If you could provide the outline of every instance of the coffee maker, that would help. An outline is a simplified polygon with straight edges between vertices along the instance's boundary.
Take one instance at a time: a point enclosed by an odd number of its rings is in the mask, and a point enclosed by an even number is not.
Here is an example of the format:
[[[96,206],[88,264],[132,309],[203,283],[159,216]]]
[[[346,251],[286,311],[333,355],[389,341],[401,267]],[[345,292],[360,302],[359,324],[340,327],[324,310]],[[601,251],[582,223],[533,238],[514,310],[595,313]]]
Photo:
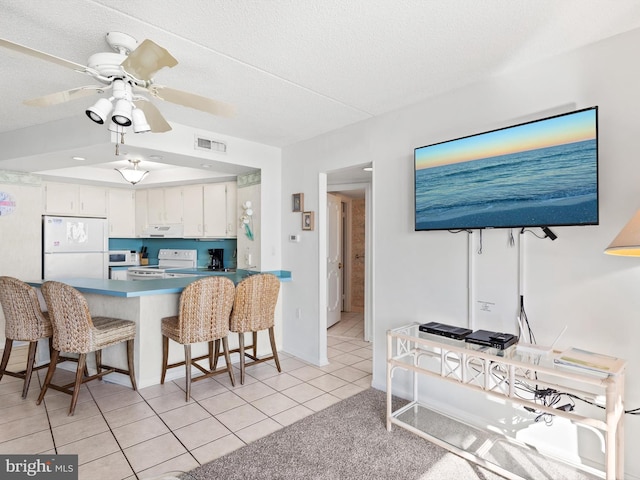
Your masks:
[[[224,270],[223,256],[224,258],[224,249],[207,249],[210,256],[210,263],[208,266],[208,270]]]

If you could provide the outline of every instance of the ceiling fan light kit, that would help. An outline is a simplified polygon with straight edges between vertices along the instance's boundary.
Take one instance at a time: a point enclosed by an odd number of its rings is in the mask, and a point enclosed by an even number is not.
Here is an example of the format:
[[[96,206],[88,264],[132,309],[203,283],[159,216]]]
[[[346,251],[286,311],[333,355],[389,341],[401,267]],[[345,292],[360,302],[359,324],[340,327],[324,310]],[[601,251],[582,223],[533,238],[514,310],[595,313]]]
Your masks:
[[[99,124],[104,124],[108,117],[113,107],[112,103],[108,99],[104,98],[100,98],[94,105],[86,110],[86,114],[90,119]]]
[[[160,112],[142,93],[159,100],[181,105],[215,115],[232,116],[233,108],[228,104],[187,92],[155,84],[152,76],[164,67],[173,68],[178,62],[166,49],[147,39],[139,43],[130,35],[119,32],[109,32],[104,39],[114,52],[104,52],[91,55],[86,66],[0,38],[0,46],[14,51],[68,68],[90,76],[103,85],[99,86],[91,85],[77,88],[23,101],[28,106],[52,106],[89,95],[104,93],[108,89],[114,90],[110,98],[101,98],[84,112],[93,121],[99,124],[105,124],[112,110],[111,121],[122,127],[133,126],[134,133],[152,132],[157,133],[168,131],[172,129]]]
[[[124,99],[121,99],[117,101],[112,117],[113,122],[119,125],[127,127],[132,125],[132,104],[128,101]]]
[[[151,131],[151,128],[145,116],[144,112],[140,109],[134,106],[132,113],[132,124],[134,133],[143,133]]]

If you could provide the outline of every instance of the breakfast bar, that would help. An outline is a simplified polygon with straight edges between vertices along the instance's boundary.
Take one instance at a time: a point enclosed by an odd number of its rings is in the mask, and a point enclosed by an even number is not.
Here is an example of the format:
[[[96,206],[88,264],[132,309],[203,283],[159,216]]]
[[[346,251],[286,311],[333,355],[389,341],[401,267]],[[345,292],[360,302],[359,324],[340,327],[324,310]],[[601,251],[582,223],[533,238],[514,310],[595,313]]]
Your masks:
[[[177,315],[180,295],[184,288],[199,277],[175,278],[140,281],[76,278],[68,278],[60,281],[72,286],[81,292],[86,299],[92,316],[103,316],[130,320],[136,323],[135,353],[134,354],[136,381],[139,388],[159,384],[162,367],[162,349],[161,318]],[[105,363],[124,368],[126,367],[126,349],[124,344],[110,346],[102,352]],[[232,273],[218,272],[214,274],[227,276],[236,284],[245,278],[258,272],[240,270]],[[180,361],[185,357],[183,347],[174,344],[170,346],[169,362]],[[129,377],[114,372],[104,379],[125,385],[130,385]],[[173,369],[167,372],[167,380],[172,380],[184,376],[184,369]],[[193,345],[193,356],[204,355],[207,351],[206,343]],[[291,280],[288,272],[272,272],[283,281]],[[27,281],[38,289],[46,280]],[[229,341],[232,349],[237,345],[237,338],[230,336]],[[269,346],[268,336],[260,340],[263,346]],[[37,351],[48,356],[46,345]],[[49,359],[38,359],[42,361]]]

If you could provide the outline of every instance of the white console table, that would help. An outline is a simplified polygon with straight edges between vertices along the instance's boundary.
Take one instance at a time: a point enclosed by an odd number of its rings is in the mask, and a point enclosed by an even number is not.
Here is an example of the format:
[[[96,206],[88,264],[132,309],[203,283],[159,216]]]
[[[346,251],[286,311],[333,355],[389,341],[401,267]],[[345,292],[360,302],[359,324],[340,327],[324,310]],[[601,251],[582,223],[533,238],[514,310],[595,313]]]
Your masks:
[[[420,332],[418,323],[388,331],[387,338],[387,430],[391,432],[392,424],[397,425],[486,468],[509,478],[520,480],[527,478],[514,473],[474,452],[439,437],[429,429],[433,422],[417,420],[421,411],[433,413],[433,409],[427,407],[418,400],[418,383],[421,376],[433,377],[481,392],[487,395],[510,400],[516,404],[570,420],[602,431],[605,439],[605,471],[598,474],[609,480],[623,479],[624,435],[623,423],[624,417],[624,372],[626,363],[622,361],[616,370],[602,375],[595,375],[579,368],[568,369],[554,364],[554,354],[542,355],[518,352],[515,346],[502,350],[479,346],[447,338]],[[594,415],[580,414],[579,400],[574,411],[567,411],[545,406],[516,392],[517,385],[522,383],[534,384],[540,388],[548,388],[573,394],[579,397],[598,398],[603,397],[604,416],[599,419]],[[393,412],[392,400],[394,372],[398,369],[412,372],[413,382],[413,400]]]

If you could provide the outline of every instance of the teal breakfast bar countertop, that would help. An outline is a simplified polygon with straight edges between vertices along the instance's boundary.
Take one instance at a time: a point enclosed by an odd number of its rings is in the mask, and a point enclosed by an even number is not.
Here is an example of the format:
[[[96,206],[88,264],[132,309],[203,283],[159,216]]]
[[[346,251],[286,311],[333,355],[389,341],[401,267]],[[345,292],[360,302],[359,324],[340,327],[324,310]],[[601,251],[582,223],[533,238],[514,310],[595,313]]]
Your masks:
[[[236,284],[247,277],[261,272],[241,270],[237,272],[214,272],[201,269],[179,273],[196,273],[200,276],[149,280],[120,280],[77,278],[69,278],[57,280],[72,286],[81,292],[87,301],[92,316],[100,316],[130,320],[136,323],[136,334],[134,352],[135,374],[138,387],[142,388],[160,383],[162,364],[162,343],[161,324],[162,318],[178,315],[180,295],[187,285],[204,276],[215,275],[223,275],[231,279]],[[122,343],[103,349],[103,358],[105,363],[126,369],[126,345]],[[176,363],[184,360],[184,348],[174,342],[170,342],[169,363]],[[104,377],[106,381],[131,386],[128,376],[117,373],[112,373]],[[185,368],[172,368],[167,371],[167,382],[185,376]],[[207,342],[193,345],[193,357],[204,355],[208,352]],[[267,348],[270,343],[266,332],[259,332],[258,355],[262,355],[261,346]],[[282,281],[291,281],[290,272],[264,272],[276,274]],[[281,335],[282,327],[282,320],[276,309],[276,336]],[[235,348],[238,343],[237,334],[229,334],[229,348]],[[38,289],[46,280],[26,281]],[[48,343],[38,348],[38,352],[48,352]],[[281,344],[281,337],[276,341]]]
[[[260,273],[271,273],[277,276],[282,282],[291,281],[291,273],[287,271],[280,271],[258,272],[246,270],[240,270],[233,272],[212,271],[204,268],[196,269],[176,269],[171,272],[186,274],[192,274],[198,276],[147,280],[122,280],[79,278],[67,278],[60,281],[72,286],[83,293],[88,293],[130,298],[143,296],[181,293],[187,285],[201,277],[214,275],[219,276],[224,276],[230,279],[236,284],[248,277]],[[30,286],[40,287],[47,279],[27,281]]]

